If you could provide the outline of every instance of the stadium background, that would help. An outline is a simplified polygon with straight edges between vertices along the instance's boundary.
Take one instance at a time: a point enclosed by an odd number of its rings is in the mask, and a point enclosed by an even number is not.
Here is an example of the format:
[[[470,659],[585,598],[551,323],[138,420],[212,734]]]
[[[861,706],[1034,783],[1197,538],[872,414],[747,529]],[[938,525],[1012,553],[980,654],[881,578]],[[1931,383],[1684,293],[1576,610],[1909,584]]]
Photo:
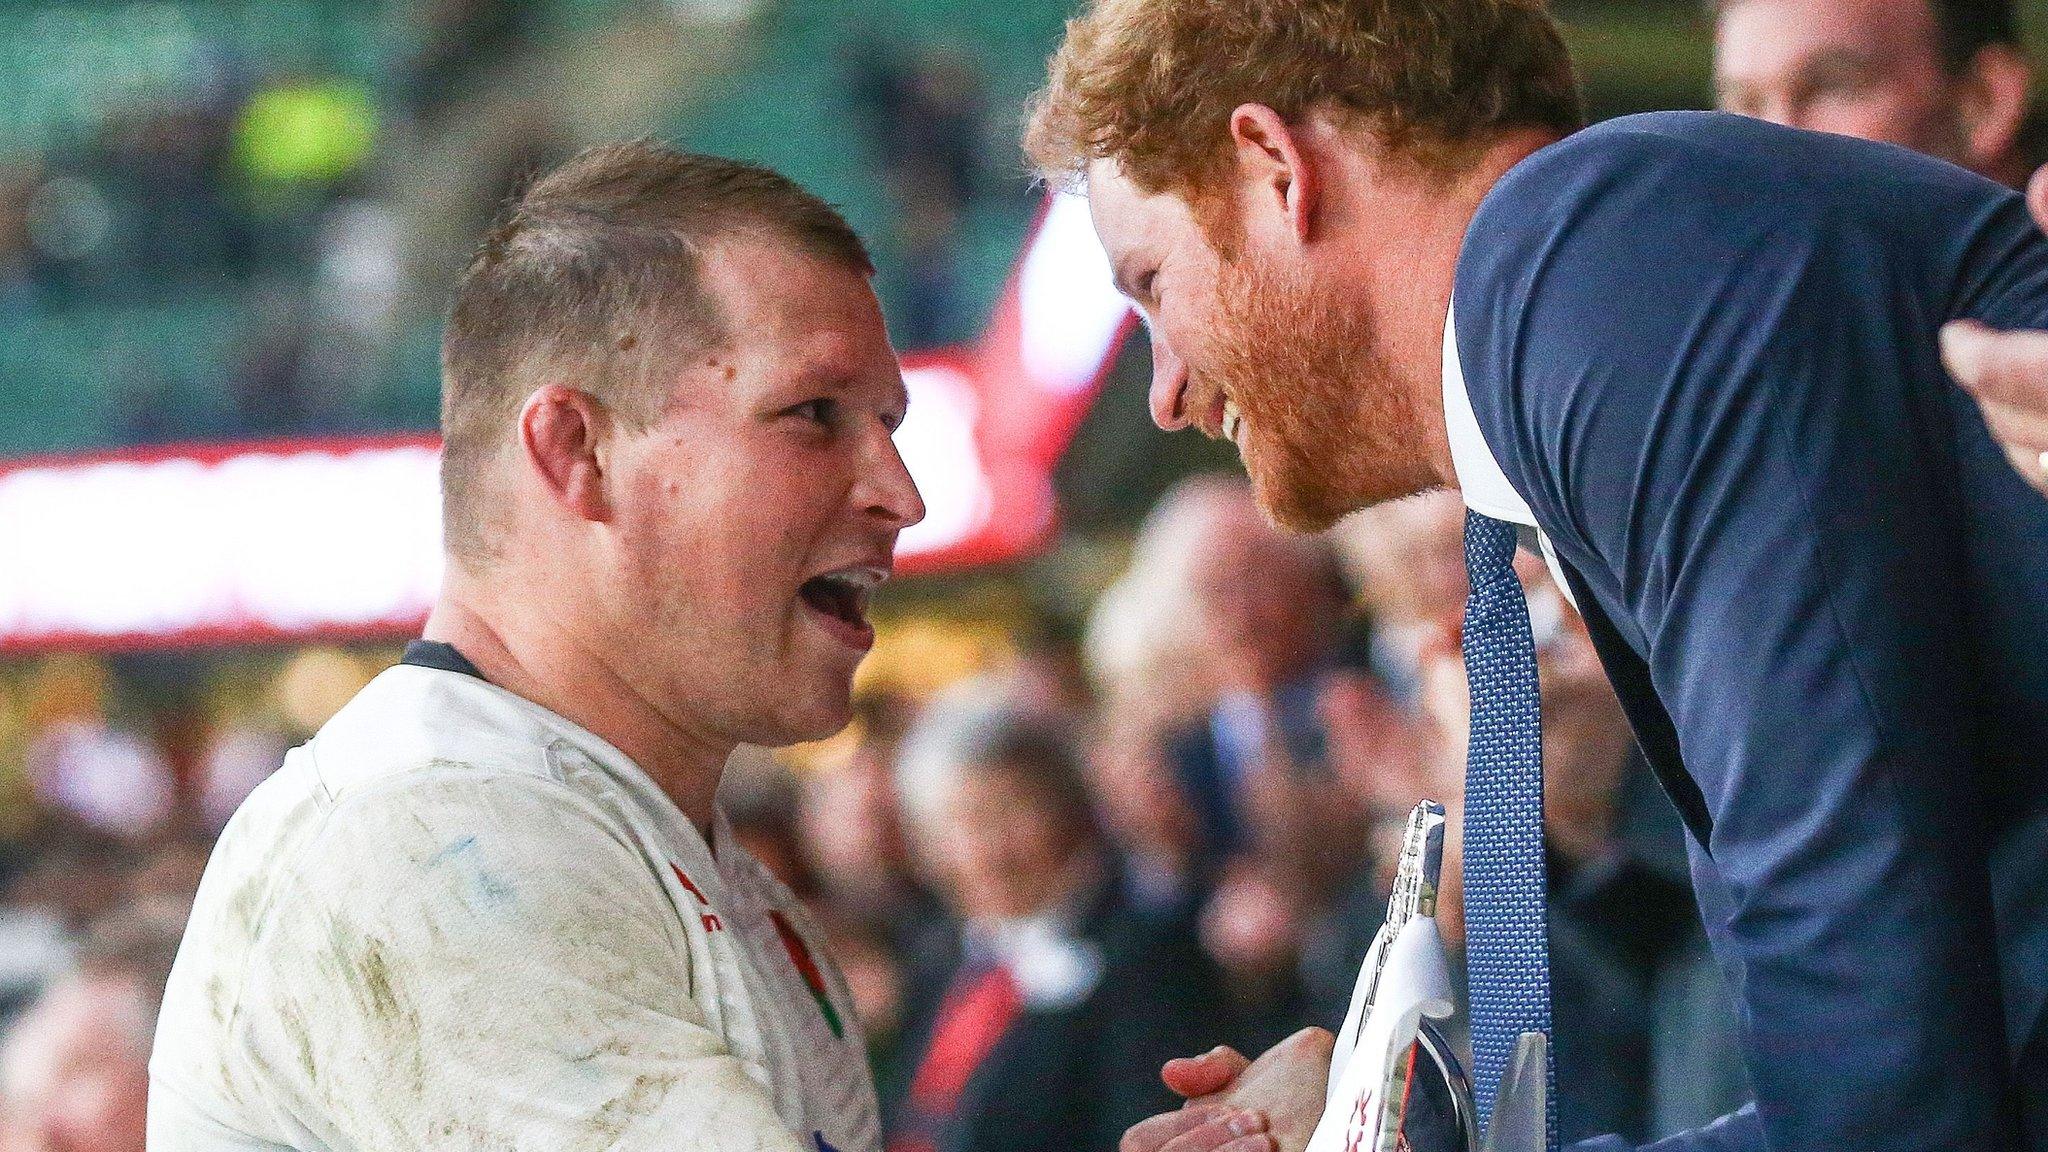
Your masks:
[[[1021,108],[1071,6],[1063,0],[488,0],[63,3],[0,0],[0,439],[8,469],[56,456],[175,444],[431,433],[436,413],[438,321],[453,270],[505,191],[526,173],[598,139],[641,134],[775,165],[840,206],[878,252],[881,294],[899,347],[911,356],[979,341],[1043,209],[1014,144]],[[894,590],[871,676],[926,690],[1027,634],[1066,635],[1117,568],[1134,524],[1175,477],[1232,464],[1224,447],[1151,431],[1141,400],[1148,355],[1142,339],[1126,342],[1051,468],[1060,526],[1002,564],[958,564]],[[211,729],[251,721],[303,732],[391,654],[389,643],[341,646],[113,643],[113,655],[73,655],[108,643],[24,620],[21,587],[0,580],[0,779],[11,798],[0,818],[17,830],[33,819],[24,773],[27,748],[55,717],[100,712],[164,751],[173,774],[189,779]],[[1596,117],[1708,103],[1709,25],[1694,0],[1581,0],[1560,5]],[[48,504],[8,505],[0,524],[0,569],[67,542],[123,566],[147,555],[67,513],[67,533],[51,535]],[[2048,6],[2024,3],[2029,39],[2048,35]],[[148,568],[107,573],[108,584],[147,582]],[[388,642],[403,628],[372,624],[361,631]]]
[[[253,500],[197,480],[258,443],[260,460],[336,460],[359,448],[398,451],[393,491],[411,494],[408,547],[423,556],[420,445],[435,425],[439,312],[467,247],[520,176],[598,140],[639,134],[774,165],[840,206],[877,251],[880,291],[900,350],[929,373],[984,452],[979,460],[938,460],[919,479],[942,504],[957,485],[985,487],[964,526],[887,593],[863,692],[914,699],[1020,654],[1072,672],[1088,610],[1124,568],[1138,523],[1178,478],[1236,467],[1227,447],[1152,430],[1144,406],[1148,351],[1119,308],[1104,304],[1076,235],[1027,177],[1015,142],[1021,109],[1072,6],[1067,0],[280,0],[0,3],[0,866],[13,893],[0,915],[0,1009],[58,964],[65,939],[18,915],[26,891],[50,892],[76,917],[191,878],[212,827],[287,745],[306,736],[398,651],[420,593],[420,569],[380,574],[399,590],[365,606],[347,577],[291,564],[292,552],[377,496],[372,470],[311,483],[335,505]],[[1582,0],[1561,5],[1595,116],[1708,105],[1709,28],[1696,0]],[[189,553],[240,550],[275,583],[276,612],[202,603],[94,614],[191,567]],[[859,734],[786,757],[800,771],[831,771]],[[1048,299],[1083,311],[1035,332],[1029,309]],[[2048,31],[2048,4],[2023,7],[2035,48]],[[1033,369],[1065,335],[1087,354]],[[1058,238],[1038,282],[1027,254]]]

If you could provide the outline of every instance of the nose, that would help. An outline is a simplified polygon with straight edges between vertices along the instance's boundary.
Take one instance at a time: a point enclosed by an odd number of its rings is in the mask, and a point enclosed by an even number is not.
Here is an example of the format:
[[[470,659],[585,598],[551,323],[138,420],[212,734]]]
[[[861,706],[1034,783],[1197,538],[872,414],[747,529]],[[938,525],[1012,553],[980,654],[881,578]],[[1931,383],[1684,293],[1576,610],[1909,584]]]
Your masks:
[[[926,516],[925,504],[893,438],[885,434],[880,441],[880,448],[875,466],[870,469],[864,500],[865,509],[871,515],[900,531],[921,522]]]
[[[1188,427],[1191,422],[1185,412],[1183,402],[1188,375],[1185,364],[1155,330],[1152,337],[1153,378],[1149,396],[1151,413],[1156,425],[1164,431],[1172,432]]]

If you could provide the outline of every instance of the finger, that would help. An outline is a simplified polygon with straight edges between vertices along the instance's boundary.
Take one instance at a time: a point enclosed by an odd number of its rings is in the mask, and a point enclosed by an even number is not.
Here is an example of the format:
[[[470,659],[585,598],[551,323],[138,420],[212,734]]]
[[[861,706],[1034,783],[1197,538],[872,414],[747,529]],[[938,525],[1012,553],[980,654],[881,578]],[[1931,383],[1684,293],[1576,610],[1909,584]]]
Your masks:
[[[1203,1140],[1201,1135],[1186,1136],[1166,1147],[1160,1152],[1276,1152],[1277,1146],[1273,1137],[1265,1132],[1232,1138],[1220,1145],[1206,1142],[1184,1143],[1190,1140]]]
[[[1190,1098],[1210,1095],[1225,1088],[1249,1066],[1250,1060],[1229,1047],[1219,1047],[1199,1057],[1170,1060],[1162,1070],[1162,1079],[1169,1088],[1178,1094]]]
[[[1219,1120],[1226,1122],[1238,1112],[1223,1104],[1198,1102],[1189,1104],[1177,1111],[1154,1116],[1138,1123],[1127,1130],[1120,1144],[1121,1152],[1155,1152],[1177,1137]]]
[[[2010,447],[2038,454],[2048,450],[2048,411],[2021,408],[1986,399],[1979,403],[1987,423],[1999,440]]]
[[[2031,332],[1997,332],[1969,320],[1948,324],[1941,332],[1942,359],[1957,382],[1981,398],[2048,409],[2048,334]]]
[[[2029,206],[2036,221],[2043,229],[2048,229],[2048,164],[2036,171],[2029,184],[2027,197]]]
[[[1273,1149],[1273,1145],[1264,1116],[1257,1113],[1238,1112],[1226,1117],[1215,1118],[1175,1138],[1161,1148],[1160,1152],[1251,1152]]]

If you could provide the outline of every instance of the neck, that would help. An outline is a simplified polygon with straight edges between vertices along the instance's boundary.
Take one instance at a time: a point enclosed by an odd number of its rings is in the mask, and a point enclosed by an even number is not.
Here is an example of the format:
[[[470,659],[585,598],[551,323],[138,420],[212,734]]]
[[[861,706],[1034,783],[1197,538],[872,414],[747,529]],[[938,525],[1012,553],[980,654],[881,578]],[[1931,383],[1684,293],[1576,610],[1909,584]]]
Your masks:
[[[615,659],[615,648],[600,642],[558,603],[527,606],[518,589],[550,586],[507,568],[476,575],[451,557],[442,594],[425,627],[424,638],[454,645],[494,684],[575,723],[615,746],[651,777],[709,840],[716,788],[735,744],[664,710],[639,689]]]
[[[1473,219],[1483,199],[1514,166],[1559,138],[1549,130],[1525,129],[1501,137],[1466,171],[1450,177],[1419,178],[1412,184],[1402,217],[1415,223],[1398,249],[1389,249],[1384,229],[1363,229],[1359,239],[1376,250],[1363,258],[1382,270],[1383,284],[1377,298],[1391,302],[1381,317],[1388,355],[1410,392],[1412,410],[1419,420],[1428,476],[1440,487],[1458,487],[1443,404],[1443,352],[1458,260]]]

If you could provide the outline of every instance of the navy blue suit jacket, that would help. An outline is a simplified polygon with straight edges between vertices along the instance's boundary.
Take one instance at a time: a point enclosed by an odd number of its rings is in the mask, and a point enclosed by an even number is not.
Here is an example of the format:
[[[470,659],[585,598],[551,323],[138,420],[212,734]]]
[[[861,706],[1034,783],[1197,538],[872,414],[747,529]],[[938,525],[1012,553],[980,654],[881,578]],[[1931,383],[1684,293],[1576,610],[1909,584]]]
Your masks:
[[[1737,997],[1756,1107],[1658,1147],[1829,1150],[2048,1150],[2048,504],[2023,484],[1938,360],[1938,328],[1960,316],[2004,326],[2048,327],[2048,245],[2011,191],[1903,150],[1711,114],[1662,113],[1607,122],[1541,152],[1513,170],[1482,204],[1461,254],[1455,294],[1456,344],[1486,442],[1555,546],[1644,745],[1688,827],[1705,926]]]

